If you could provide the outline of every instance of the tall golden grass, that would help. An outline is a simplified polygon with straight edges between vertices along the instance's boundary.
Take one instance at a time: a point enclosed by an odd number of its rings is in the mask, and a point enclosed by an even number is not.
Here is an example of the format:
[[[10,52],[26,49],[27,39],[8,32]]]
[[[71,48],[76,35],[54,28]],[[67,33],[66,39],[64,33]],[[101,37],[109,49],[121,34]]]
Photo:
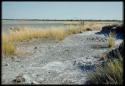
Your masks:
[[[7,55],[15,54],[16,49],[12,41],[11,40],[10,42],[8,37],[10,37],[5,34],[3,34],[2,37],[2,54]]]
[[[17,42],[15,41],[20,41],[27,40],[35,38],[48,38],[58,40],[63,40],[65,35],[65,33],[64,29],[43,29],[45,30],[41,29],[36,29],[38,30],[32,29],[22,29],[18,31],[11,31],[10,33],[9,40],[13,41]]]
[[[84,29],[83,25],[79,24],[75,26],[71,25],[69,27],[66,32],[68,35],[79,33],[83,32],[84,31],[86,30]]]
[[[16,47],[14,45],[15,42],[20,42],[25,40],[29,40],[35,38],[46,38],[54,40],[59,41],[63,40],[66,36],[73,34],[79,33],[80,31],[80,29],[71,27],[67,30],[63,28],[58,28],[44,29],[40,29],[26,28],[27,27],[16,30],[10,30],[10,34],[7,35],[3,34],[2,35],[2,53],[6,55],[13,54],[15,53],[16,49]]]

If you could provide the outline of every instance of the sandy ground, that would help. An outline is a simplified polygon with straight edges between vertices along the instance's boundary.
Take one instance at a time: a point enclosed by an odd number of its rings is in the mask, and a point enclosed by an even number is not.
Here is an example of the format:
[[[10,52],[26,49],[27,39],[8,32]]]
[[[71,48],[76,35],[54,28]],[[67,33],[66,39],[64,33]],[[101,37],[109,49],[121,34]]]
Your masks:
[[[15,84],[14,79],[18,78],[16,77],[18,76],[25,79],[24,81],[22,80],[21,84],[85,84],[85,83],[87,79],[87,73],[85,72],[93,71],[96,65],[100,64],[100,62],[98,60],[100,55],[102,55],[102,53],[106,52],[110,49],[108,48],[107,47],[107,41],[106,37],[102,34],[100,35],[94,33],[98,32],[99,31],[89,31],[85,32],[73,35],[66,37],[63,41],[59,42],[56,42],[51,40],[35,39],[28,41],[19,43],[15,46],[19,47],[17,48],[25,52],[29,52],[27,54],[18,56],[12,56],[12,58],[3,58],[2,61],[2,84]],[[116,46],[118,46],[121,41],[122,40],[117,40],[116,42]]]

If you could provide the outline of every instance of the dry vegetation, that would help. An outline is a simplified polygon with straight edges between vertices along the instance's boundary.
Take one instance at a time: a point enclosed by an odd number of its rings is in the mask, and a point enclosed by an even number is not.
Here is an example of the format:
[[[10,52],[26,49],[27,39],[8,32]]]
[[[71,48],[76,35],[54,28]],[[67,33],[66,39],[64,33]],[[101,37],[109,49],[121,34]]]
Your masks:
[[[34,30],[36,29],[23,28],[25,29],[21,29],[18,31],[10,31],[10,33],[9,37],[10,41],[14,41],[14,42],[18,41],[29,40],[35,38],[48,38],[58,40],[63,40],[65,35],[65,30],[63,29],[40,29]]]
[[[88,28],[92,30],[101,30],[103,26],[111,25],[115,23],[111,22],[109,23],[103,22],[99,22],[91,21],[93,22],[86,21],[84,24],[85,31],[87,28]]]
[[[72,25],[69,25],[68,29],[61,28],[57,28],[41,29],[42,28],[35,30],[37,29],[29,28],[19,28],[16,30],[17,29],[13,30],[10,30],[10,34],[8,35],[4,35],[6,34],[2,33],[2,54],[8,55],[11,54],[15,54],[13,53],[17,50],[16,49],[14,45],[15,42],[19,42],[25,40],[29,40],[35,38],[46,38],[54,40],[59,41],[63,40],[66,36],[73,34],[80,33],[84,31],[87,31],[87,28],[92,28],[92,30],[97,30],[99,27],[100,29],[103,25],[102,23],[102,25],[96,22],[86,22],[86,24],[83,20],[83,22],[79,22],[81,23],[76,25],[75,26],[71,24]],[[94,29],[94,28],[98,28],[96,29]],[[110,40],[112,40],[111,37]]]
[[[7,35],[3,34],[2,37],[2,54],[8,55],[13,54],[15,53],[16,49],[12,41],[9,41],[9,39]]]
[[[89,81],[90,79],[89,84],[122,84],[123,82],[123,59],[121,58],[118,59],[110,60],[103,66],[97,68],[94,72],[88,73],[89,79]]]
[[[121,84],[119,85],[123,84],[123,57],[119,54],[121,53],[114,53],[118,55],[118,56],[114,58],[114,57],[115,56],[109,57],[114,59],[107,59],[109,58],[105,55],[101,57],[105,59],[102,60],[106,62],[104,64],[99,67],[96,68],[96,70],[88,73],[88,79],[89,79],[87,83],[88,84],[118,84],[116,85]],[[110,32],[107,37],[108,47],[112,49],[115,45],[115,38],[116,34],[114,32]]]
[[[34,38],[47,38],[52,40],[59,41],[63,40],[66,36],[73,34],[80,33],[81,31],[81,29],[80,28],[71,26],[69,29],[59,28],[42,29],[36,29],[38,30],[31,28],[21,28],[17,30],[16,29],[8,31],[11,33],[7,35],[6,36],[3,32],[2,37],[2,54],[7,55],[11,55],[15,54],[16,48],[14,45],[15,42],[20,42],[26,40],[30,40]]]
[[[92,30],[101,30],[101,28],[103,25],[103,24],[96,22],[85,22],[85,26],[84,24],[85,29],[89,29],[88,28]]]
[[[6,35],[7,34],[2,34],[2,54],[7,55],[14,55],[17,50],[15,46],[14,45],[15,42],[20,42],[24,40],[29,40],[35,38],[46,38],[54,40],[59,41],[63,40],[65,37],[72,34],[81,33],[81,32],[86,30],[86,29],[91,27],[93,31],[93,27],[94,28],[100,29],[103,25],[95,23],[97,22],[94,23],[87,23],[83,26],[84,25],[73,27],[75,26],[69,25],[71,26],[67,29],[61,28],[54,29],[56,28],[48,29],[36,29],[38,30],[34,29],[24,28],[17,31],[16,30],[14,31],[10,30],[10,34]],[[100,84],[98,83],[105,84],[122,84],[123,80],[122,78],[123,74],[123,59],[121,58],[117,59],[116,59],[112,61],[111,60],[104,65],[104,67],[100,67],[98,68],[93,72],[88,74],[89,76],[90,81],[91,83]],[[115,42],[114,37],[114,33],[111,32],[108,36],[108,45],[111,49],[114,46]]]
[[[115,43],[115,38],[114,40],[115,33],[111,32],[110,32],[108,36],[108,40],[107,38],[108,44],[109,49],[110,48],[114,47]]]

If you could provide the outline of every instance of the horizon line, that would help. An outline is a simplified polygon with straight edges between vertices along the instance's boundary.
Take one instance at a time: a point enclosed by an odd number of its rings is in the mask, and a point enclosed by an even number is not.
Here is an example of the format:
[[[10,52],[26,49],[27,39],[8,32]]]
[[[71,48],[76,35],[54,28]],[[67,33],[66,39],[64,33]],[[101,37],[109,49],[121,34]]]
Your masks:
[[[4,18],[1,20],[51,20],[49,21],[53,20],[51,21],[55,20],[59,21],[58,20],[60,21],[63,20],[61,21],[66,20],[70,20],[68,21],[75,20],[80,20],[78,21],[83,20],[101,20],[99,21],[103,20],[101,21],[105,20],[118,21],[124,21],[122,20],[118,19],[120,20],[116,19],[22,19],[24,18],[20,19],[18,18],[16,19],[12,18],[14,19]]]

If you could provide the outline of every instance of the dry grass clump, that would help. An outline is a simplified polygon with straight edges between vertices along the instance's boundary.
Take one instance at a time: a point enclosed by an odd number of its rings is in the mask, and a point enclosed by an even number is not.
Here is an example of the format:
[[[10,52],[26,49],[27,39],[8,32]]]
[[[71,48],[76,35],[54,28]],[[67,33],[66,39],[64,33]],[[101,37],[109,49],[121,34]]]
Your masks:
[[[108,47],[110,48],[114,47],[115,43],[114,35],[116,35],[112,32],[110,32],[107,39],[108,43]]]
[[[26,29],[22,29],[18,31],[10,31],[9,40],[16,42],[17,41],[29,40],[35,38],[48,38],[56,40],[63,40],[65,36],[65,30],[63,29],[36,29],[38,30],[34,29],[32,29],[24,28]]]
[[[45,31],[41,30],[28,29],[26,28],[24,29],[22,29],[18,31],[10,31],[9,41],[10,40],[15,42],[18,41],[29,40],[33,38],[45,37],[44,36],[46,35]],[[40,34],[41,33],[43,34]]]
[[[105,24],[107,23],[95,22],[97,21],[89,22],[91,21],[86,21],[84,25],[84,29],[87,30],[85,29],[90,28],[92,30],[101,30],[103,26],[107,25]]]
[[[76,26],[70,25],[70,26],[66,31],[67,34],[69,35],[79,33],[81,33],[83,30],[81,26],[82,25]]]
[[[84,27],[86,31],[87,28],[91,28],[91,30],[94,30],[93,25],[95,27],[97,25],[96,22],[85,22],[85,23]]]
[[[5,55],[11,55],[15,54],[16,49],[12,41],[9,41],[8,36],[4,34],[2,36],[2,54]]]
[[[50,29],[44,32],[48,33],[46,35],[47,38],[52,39],[57,41],[61,41],[62,40],[65,38],[66,34],[64,29]]]
[[[122,84],[123,82],[123,59],[121,58],[119,59],[114,59],[112,62],[111,60],[104,65],[104,67],[98,67],[94,72],[88,73],[89,82],[87,83],[92,84]]]
[[[118,84],[122,85],[123,83],[123,57],[124,57],[123,55],[124,41],[117,49],[113,50],[106,54],[107,53],[103,54],[104,58],[106,58],[106,61],[105,59],[101,59],[105,62],[101,64],[103,65],[96,67],[97,68],[93,71],[86,74],[88,74],[88,82],[87,80],[86,84],[115,84],[120,85]]]

